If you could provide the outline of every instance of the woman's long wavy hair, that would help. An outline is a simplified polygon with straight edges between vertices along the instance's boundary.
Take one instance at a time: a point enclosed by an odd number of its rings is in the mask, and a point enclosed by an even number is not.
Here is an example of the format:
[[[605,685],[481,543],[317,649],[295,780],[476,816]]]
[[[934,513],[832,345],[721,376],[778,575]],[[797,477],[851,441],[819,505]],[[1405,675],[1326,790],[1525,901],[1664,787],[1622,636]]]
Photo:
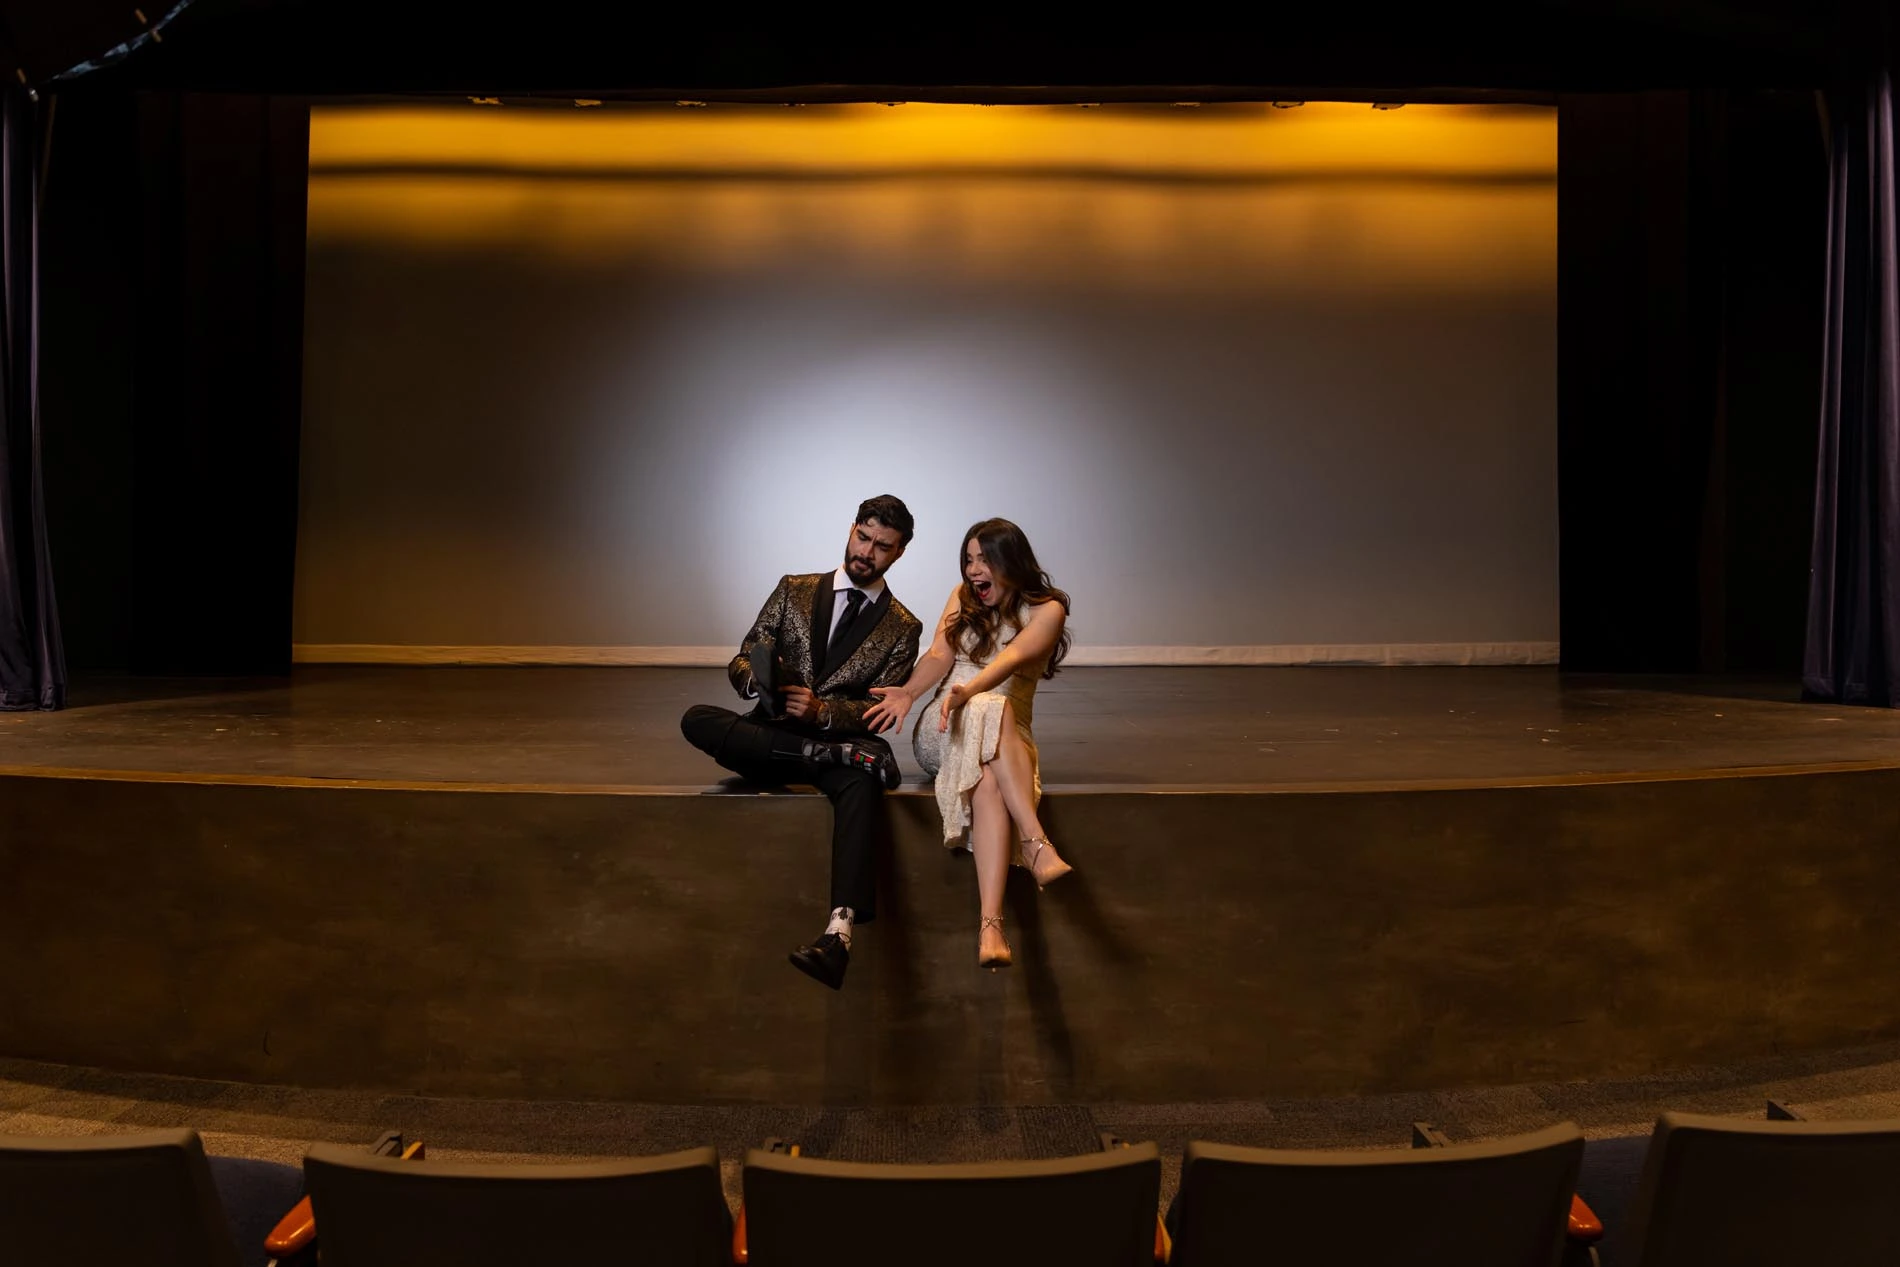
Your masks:
[[[1023,605],[1059,601],[1066,612],[1071,611],[1069,594],[1055,587],[1040,565],[1022,529],[1006,519],[992,518],[973,525],[966,533],[959,548],[957,569],[964,578],[958,590],[959,610],[946,631],[952,650],[962,647],[967,633],[971,657],[982,662],[994,655],[1004,617],[1021,626]],[[976,595],[964,572],[969,542],[976,539],[996,584],[1003,586],[1004,596],[995,608],[985,606]],[[1070,648],[1070,634],[1066,626],[1050,656],[1042,678],[1053,678]]]

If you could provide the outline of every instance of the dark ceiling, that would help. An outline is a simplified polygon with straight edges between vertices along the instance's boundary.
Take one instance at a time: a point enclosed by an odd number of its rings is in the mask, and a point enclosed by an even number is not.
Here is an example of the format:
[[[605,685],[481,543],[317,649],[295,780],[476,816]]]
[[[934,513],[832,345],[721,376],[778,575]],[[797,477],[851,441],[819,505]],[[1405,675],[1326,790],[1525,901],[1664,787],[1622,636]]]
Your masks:
[[[1528,0],[1512,4],[1315,0],[1299,5],[1167,6],[1081,11],[1064,21],[1023,10],[866,9],[862,16],[673,5],[663,8],[554,0],[506,5],[432,0],[187,0],[148,0],[144,18],[159,23],[175,7],[160,36],[60,85],[337,95],[432,93],[620,97],[785,95],[798,86],[910,87],[920,94],[960,99],[1141,95],[1141,89],[1334,90],[1525,94],[1674,87],[1813,88],[1892,59],[1887,0],[1687,0],[1665,4],[1607,0]],[[0,0],[0,51],[36,86],[145,32],[126,0]]]

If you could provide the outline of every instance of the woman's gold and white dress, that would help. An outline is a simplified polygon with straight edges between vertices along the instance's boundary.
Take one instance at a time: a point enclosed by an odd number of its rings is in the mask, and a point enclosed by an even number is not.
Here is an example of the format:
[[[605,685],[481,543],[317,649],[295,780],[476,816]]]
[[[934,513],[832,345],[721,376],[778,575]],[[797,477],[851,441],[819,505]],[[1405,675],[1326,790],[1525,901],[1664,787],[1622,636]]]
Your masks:
[[[989,662],[977,663],[969,653],[970,635],[966,633],[950,670],[925,708],[919,710],[913,731],[913,749],[920,766],[935,777],[935,792],[942,820],[945,847],[970,849],[971,802],[973,790],[982,777],[982,765],[997,756],[1005,700],[1013,711],[1016,729],[1029,753],[1033,778],[1033,794],[1039,803],[1041,789],[1038,754],[1032,731],[1034,697],[1037,684],[1047,667],[1047,656],[1021,667],[1005,681],[987,691],[970,697],[952,716],[948,732],[938,731],[941,698],[947,690],[976,676]],[[1005,619],[998,634],[998,653],[1018,636],[1021,627]]]

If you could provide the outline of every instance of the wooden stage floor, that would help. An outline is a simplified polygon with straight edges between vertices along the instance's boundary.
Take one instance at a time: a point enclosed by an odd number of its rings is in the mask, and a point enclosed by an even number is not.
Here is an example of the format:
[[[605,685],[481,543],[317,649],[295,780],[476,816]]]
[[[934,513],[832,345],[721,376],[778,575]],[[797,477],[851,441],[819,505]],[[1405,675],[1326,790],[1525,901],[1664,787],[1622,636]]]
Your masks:
[[[1900,712],[1801,704],[1793,681],[1567,675],[1550,668],[1277,667],[1081,668],[1067,670],[1039,691],[1035,726],[1050,790],[1231,790],[1456,786],[1653,778],[1714,771],[1866,768],[1900,763]],[[691,703],[734,703],[720,670],[639,668],[307,666],[278,679],[80,679],[63,713],[0,714],[0,768],[14,772],[109,771],[179,774],[218,781],[322,781],[684,791],[713,789],[724,773],[682,740],[676,719]],[[895,744],[909,787],[923,784],[906,739]]]
[[[1044,895],[1017,872],[1004,897],[1018,966],[996,978],[975,965],[976,891],[967,854],[944,850],[935,802],[901,743],[909,784],[890,800],[876,919],[854,945],[848,988],[827,992],[785,963],[825,909],[830,807],[817,795],[752,795],[683,741],[676,722],[688,704],[732,699],[717,669],[331,667],[269,681],[81,680],[66,712],[0,715],[0,886],[23,895],[0,924],[2,1056],[71,1065],[300,1086],[563,1100],[884,1105],[1154,1103],[1395,1092],[1613,1078],[1900,1040],[1900,1010],[1884,970],[1900,953],[1900,712],[1800,704],[1793,683],[1579,677],[1539,668],[1074,668],[1047,685],[1037,708],[1049,827],[1078,872]]]

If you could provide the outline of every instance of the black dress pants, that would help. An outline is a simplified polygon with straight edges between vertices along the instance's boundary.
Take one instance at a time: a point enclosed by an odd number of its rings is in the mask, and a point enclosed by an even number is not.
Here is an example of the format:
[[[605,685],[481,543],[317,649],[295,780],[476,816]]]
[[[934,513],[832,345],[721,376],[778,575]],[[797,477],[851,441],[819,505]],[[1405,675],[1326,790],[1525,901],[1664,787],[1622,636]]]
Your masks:
[[[881,802],[883,787],[875,775],[835,764],[815,764],[798,755],[808,734],[790,724],[764,721],[715,706],[699,705],[689,708],[680,721],[686,739],[725,768],[750,781],[771,785],[799,782],[811,783],[827,796],[833,806],[830,905],[851,907],[856,922],[866,923],[875,918],[876,843],[886,831]],[[889,745],[877,736],[851,735],[850,741],[865,747]]]

